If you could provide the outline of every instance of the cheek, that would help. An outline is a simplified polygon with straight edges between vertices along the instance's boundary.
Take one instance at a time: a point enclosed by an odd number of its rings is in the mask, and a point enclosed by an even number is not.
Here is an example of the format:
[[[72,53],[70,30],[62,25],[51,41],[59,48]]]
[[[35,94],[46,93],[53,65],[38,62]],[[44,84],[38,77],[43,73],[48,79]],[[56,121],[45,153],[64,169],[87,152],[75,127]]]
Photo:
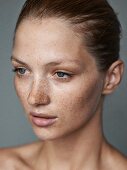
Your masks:
[[[23,107],[26,102],[25,101],[27,97],[28,89],[29,89],[26,83],[22,82],[17,78],[16,79],[15,77],[14,82],[16,93],[20,100],[23,105]]]
[[[79,82],[70,88],[66,88],[65,92],[63,89],[60,93],[61,94],[55,95],[58,97],[56,98],[57,108],[59,105],[59,109],[58,109],[61,114],[61,112],[63,113],[62,116],[67,117],[71,116],[72,118],[81,116],[82,117],[88,117],[95,112],[100,100],[101,96],[101,84],[97,81],[87,81],[87,83],[83,83],[83,81],[80,86]]]
[[[57,113],[60,120],[57,125],[60,128],[56,128],[58,129],[58,133],[70,133],[75,130],[85,126],[89,121],[96,113],[96,111],[99,107],[100,106],[101,92],[101,87],[100,83],[95,82],[89,83],[91,82],[87,83],[85,83],[84,82],[84,87],[82,82],[81,84],[82,84],[79,88],[79,82],[78,84],[74,84],[74,86],[65,90],[66,91],[62,90],[62,92],[57,92],[56,94],[57,98],[54,98],[55,103],[54,104],[54,110]]]

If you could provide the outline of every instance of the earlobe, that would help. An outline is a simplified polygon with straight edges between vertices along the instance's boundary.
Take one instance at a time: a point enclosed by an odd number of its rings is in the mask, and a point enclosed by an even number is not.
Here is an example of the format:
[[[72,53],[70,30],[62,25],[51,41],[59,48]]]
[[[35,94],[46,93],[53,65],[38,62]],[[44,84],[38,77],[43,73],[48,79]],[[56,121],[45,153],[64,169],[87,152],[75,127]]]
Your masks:
[[[105,76],[105,79],[104,86],[102,94],[104,94],[104,95],[112,93],[117,87],[121,81],[123,73],[124,67],[123,61],[119,60],[118,60],[112,64],[108,70]]]

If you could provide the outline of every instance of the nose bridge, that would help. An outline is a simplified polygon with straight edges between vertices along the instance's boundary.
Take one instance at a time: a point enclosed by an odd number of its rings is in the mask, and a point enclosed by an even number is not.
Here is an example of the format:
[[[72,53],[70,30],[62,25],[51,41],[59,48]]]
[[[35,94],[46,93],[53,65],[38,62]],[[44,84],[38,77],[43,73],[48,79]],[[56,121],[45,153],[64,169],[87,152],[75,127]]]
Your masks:
[[[48,82],[44,79],[36,78],[33,82],[31,86],[31,87],[28,97],[28,103],[32,105],[42,105],[40,104],[44,105],[48,104],[50,100],[49,101],[49,97],[48,92],[49,94]]]

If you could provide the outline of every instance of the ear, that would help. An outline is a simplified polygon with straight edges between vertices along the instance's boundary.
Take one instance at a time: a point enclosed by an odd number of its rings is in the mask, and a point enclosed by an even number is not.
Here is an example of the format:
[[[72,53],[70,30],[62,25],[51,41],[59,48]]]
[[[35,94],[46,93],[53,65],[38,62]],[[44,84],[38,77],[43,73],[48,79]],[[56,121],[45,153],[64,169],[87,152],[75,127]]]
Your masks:
[[[117,87],[121,81],[123,73],[124,67],[123,61],[119,60],[118,60],[112,64],[108,70],[106,74],[105,79],[104,86],[102,94],[109,94],[113,92]]]

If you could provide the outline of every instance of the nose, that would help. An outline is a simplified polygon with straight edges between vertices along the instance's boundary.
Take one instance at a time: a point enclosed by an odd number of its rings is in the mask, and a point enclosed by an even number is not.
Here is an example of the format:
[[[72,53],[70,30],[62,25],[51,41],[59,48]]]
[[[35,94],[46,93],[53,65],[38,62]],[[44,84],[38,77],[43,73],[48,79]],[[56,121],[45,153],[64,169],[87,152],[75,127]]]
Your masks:
[[[30,105],[38,106],[39,105],[46,105],[50,103],[50,100],[48,92],[49,92],[48,88],[46,83],[42,82],[35,82],[33,83],[28,96],[27,100]]]

